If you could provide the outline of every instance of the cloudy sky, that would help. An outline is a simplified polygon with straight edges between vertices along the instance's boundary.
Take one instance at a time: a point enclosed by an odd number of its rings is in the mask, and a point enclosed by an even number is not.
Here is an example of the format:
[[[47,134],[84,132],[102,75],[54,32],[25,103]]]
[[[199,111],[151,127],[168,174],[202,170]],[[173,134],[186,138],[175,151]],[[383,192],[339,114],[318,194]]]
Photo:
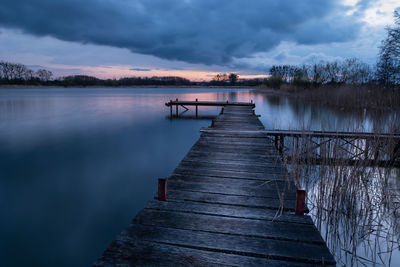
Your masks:
[[[370,64],[375,63],[379,45],[385,34],[384,27],[393,23],[393,11],[400,6],[399,0],[251,0],[88,0],[0,0],[0,60],[22,63],[33,68],[43,67],[51,70],[58,76],[73,74],[85,74],[105,78],[129,76],[177,75],[196,80],[207,79],[219,72],[235,72],[244,77],[248,76],[264,75],[271,64],[297,64],[322,60],[339,60],[351,57],[357,57]]]

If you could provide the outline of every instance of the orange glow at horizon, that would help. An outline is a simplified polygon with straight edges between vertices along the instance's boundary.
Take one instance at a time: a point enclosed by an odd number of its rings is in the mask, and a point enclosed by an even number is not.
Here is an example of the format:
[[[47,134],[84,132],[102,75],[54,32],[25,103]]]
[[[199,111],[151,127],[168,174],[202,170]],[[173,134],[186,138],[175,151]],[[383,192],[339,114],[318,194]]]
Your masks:
[[[79,70],[83,70],[79,73],[73,73],[72,71],[70,75],[87,75],[92,76],[103,79],[116,79],[124,77],[142,77],[165,76],[177,76],[188,79],[192,81],[210,81],[216,75],[221,72],[212,71],[196,70],[184,70],[162,69],[152,69],[147,67],[143,67],[144,71],[131,70],[129,66],[101,66],[97,67],[87,66],[79,66]],[[256,78],[264,78],[268,76],[261,74],[257,75],[240,75],[239,71],[239,78],[247,79]],[[71,66],[63,66],[65,69]],[[53,66],[51,67],[61,67],[59,66]],[[64,77],[68,75],[63,74]]]

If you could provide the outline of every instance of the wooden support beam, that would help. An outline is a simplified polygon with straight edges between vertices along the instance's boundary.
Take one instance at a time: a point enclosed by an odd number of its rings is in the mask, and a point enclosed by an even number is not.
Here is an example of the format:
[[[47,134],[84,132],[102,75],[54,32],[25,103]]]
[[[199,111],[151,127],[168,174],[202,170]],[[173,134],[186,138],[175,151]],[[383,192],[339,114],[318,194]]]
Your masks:
[[[280,135],[280,142],[279,151],[282,155],[283,152],[284,144],[284,135]]]
[[[176,117],[178,117],[178,104],[176,104]],[[176,98],[176,102],[178,102],[178,98]]]

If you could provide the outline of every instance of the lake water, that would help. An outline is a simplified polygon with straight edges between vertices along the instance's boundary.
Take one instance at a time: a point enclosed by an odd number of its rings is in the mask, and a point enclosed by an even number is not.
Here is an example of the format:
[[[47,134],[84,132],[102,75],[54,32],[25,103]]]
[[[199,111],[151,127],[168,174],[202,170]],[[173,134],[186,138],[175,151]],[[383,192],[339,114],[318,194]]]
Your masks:
[[[313,129],[338,130],[355,129],[368,130],[374,128],[374,120],[366,113],[354,114],[292,102],[283,97],[268,96],[250,90],[193,88],[189,89],[174,88],[106,89],[53,88],[49,89],[0,89],[0,256],[2,266],[87,266],[92,264],[122,229],[126,227],[135,215],[156,192],[157,178],[169,176],[173,170],[199,137],[199,128],[210,126],[210,120],[168,120],[169,110],[164,104],[171,99],[226,101],[256,101],[256,112],[267,129]],[[199,107],[200,116],[218,115],[219,109]],[[387,118],[383,117],[379,121],[384,124]],[[184,115],[193,115],[192,109]]]

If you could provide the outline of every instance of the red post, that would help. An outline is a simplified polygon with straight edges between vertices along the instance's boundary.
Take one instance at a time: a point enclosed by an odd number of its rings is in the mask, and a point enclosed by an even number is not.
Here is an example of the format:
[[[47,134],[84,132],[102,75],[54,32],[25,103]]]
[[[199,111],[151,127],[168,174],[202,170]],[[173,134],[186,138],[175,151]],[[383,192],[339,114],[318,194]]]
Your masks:
[[[213,121],[212,119],[211,127],[214,127],[215,125],[214,119]]]
[[[159,178],[158,181],[158,200],[161,201],[166,201],[167,199],[167,179],[163,178]]]
[[[298,215],[304,215],[305,204],[306,192],[305,190],[297,190],[296,197],[296,205],[295,214]]]

